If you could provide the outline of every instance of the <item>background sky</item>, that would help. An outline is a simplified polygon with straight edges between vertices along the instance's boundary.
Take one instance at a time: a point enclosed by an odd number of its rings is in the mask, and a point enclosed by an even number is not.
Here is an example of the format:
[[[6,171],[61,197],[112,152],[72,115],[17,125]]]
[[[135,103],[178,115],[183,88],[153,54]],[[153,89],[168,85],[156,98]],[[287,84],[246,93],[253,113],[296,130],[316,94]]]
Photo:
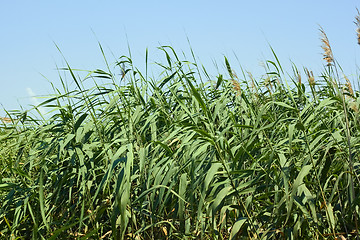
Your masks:
[[[265,60],[273,59],[269,45],[272,46],[286,71],[291,73],[291,61],[300,69],[307,67],[316,74],[320,74],[323,68],[322,52],[319,31],[319,24],[323,27],[330,41],[335,57],[351,80],[357,85],[360,56],[360,47],[357,43],[354,20],[357,13],[356,7],[360,8],[360,2],[353,0],[340,1],[336,0],[270,1],[213,1],[191,0],[176,1],[166,0],[138,1],[80,1],[27,1],[2,1],[0,10],[0,107],[8,110],[19,109],[20,105],[25,109],[29,109],[28,105],[43,101],[34,97],[53,93],[50,82],[56,86],[60,86],[59,74],[56,68],[65,66],[63,58],[55,45],[57,45],[72,68],[92,70],[99,68],[105,69],[104,61],[98,45],[98,41],[102,44],[109,63],[113,63],[122,55],[128,55],[127,43],[129,43],[135,64],[140,67],[144,65],[145,51],[148,47],[150,61],[157,61],[163,54],[156,48],[162,45],[171,45],[176,51],[189,53],[188,37],[196,56],[213,76],[217,75],[213,60],[222,68],[224,55],[228,57],[233,68],[240,73],[240,66],[258,76],[264,73],[260,63]],[[4,116],[4,111],[0,109],[0,116]]]

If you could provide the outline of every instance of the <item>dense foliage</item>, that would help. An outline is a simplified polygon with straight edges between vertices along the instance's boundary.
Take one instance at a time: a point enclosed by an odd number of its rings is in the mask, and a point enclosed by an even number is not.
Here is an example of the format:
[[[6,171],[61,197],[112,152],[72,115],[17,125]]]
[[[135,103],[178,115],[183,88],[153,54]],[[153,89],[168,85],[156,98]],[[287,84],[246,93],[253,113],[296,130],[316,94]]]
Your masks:
[[[328,64],[320,77],[305,68],[303,77],[294,65],[293,74],[285,75],[277,59],[265,62],[266,73],[259,81],[246,75],[238,78],[225,57],[227,73],[212,77],[195,63],[180,59],[171,47],[160,47],[166,57],[166,64],[158,64],[163,70],[158,77],[149,77],[147,73],[143,74],[133,65],[130,58],[121,57],[112,69],[91,71],[81,80],[69,66],[65,68],[77,86],[71,91],[62,80],[64,90],[54,89],[56,93],[40,105],[52,111],[50,118],[40,119],[33,117],[27,112],[11,116],[14,122],[3,124],[0,139],[0,238],[5,239],[283,239],[334,239],[341,236],[354,237],[359,224],[359,171],[360,144],[359,93],[353,90],[349,80],[340,76],[340,68],[335,64]],[[93,88],[85,88],[83,82],[93,80]],[[105,84],[98,84],[100,78]]]

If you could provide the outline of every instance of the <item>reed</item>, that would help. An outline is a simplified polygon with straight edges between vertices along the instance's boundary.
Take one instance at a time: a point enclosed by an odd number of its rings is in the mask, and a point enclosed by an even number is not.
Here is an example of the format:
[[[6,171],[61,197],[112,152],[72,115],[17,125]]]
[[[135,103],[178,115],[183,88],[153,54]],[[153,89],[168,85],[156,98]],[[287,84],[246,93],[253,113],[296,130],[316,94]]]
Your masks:
[[[295,67],[290,83],[274,52],[274,60],[266,61],[264,75],[258,80],[248,73],[250,81],[238,77],[225,57],[226,71],[213,78],[199,65],[179,56],[173,48],[166,46],[158,48],[164,55],[164,62],[154,65],[161,74],[153,78],[140,72],[129,57],[122,57],[106,70],[89,71],[85,78],[80,79],[68,64],[62,70],[67,72],[77,87],[72,89],[61,79],[64,89],[54,88],[54,94],[39,105],[51,112],[50,117],[38,119],[31,114],[35,109],[10,117],[18,120],[1,125],[0,146],[0,238],[5,239],[353,239],[358,237],[359,202],[357,198],[360,192],[359,163],[360,148],[359,91],[353,88],[349,79],[339,77],[337,67],[326,33],[320,28],[325,60],[324,73],[316,75],[305,67],[304,72],[308,81],[301,81],[301,72]],[[93,81],[93,87],[84,88],[83,81]],[[103,85],[98,85],[99,79],[105,81]]]
[[[357,28],[356,30],[358,43],[360,46],[360,13],[358,9],[357,10],[358,15],[355,17],[355,19],[354,23],[356,24]]]
[[[334,62],[334,59],[332,50],[330,45],[329,40],[325,32],[321,26],[319,30],[320,31],[322,46],[321,46],[324,52],[323,54],[324,58],[324,59],[327,63],[327,66],[331,66]]]

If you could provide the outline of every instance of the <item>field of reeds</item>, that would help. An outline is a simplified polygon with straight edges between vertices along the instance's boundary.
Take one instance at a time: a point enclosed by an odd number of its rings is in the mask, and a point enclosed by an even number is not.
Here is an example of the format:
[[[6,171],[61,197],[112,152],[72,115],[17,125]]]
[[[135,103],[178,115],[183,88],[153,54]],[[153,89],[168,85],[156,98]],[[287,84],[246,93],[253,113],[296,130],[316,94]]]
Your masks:
[[[320,28],[325,64],[323,72],[315,74],[309,68],[299,69],[294,65],[290,74],[284,71],[274,52],[274,60],[265,62],[265,72],[262,78],[256,80],[248,73],[236,73],[227,59],[223,59],[227,71],[212,78],[203,66],[178,56],[170,46],[159,47],[165,60],[156,66],[162,70],[158,77],[148,76],[147,51],[145,72],[140,72],[129,57],[122,57],[109,69],[91,71],[81,80],[68,64],[64,69],[76,85],[73,90],[60,78],[63,88],[54,87],[54,93],[31,111],[35,112],[41,107],[48,110],[50,117],[37,117],[29,111],[10,114],[2,119],[0,137],[0,239],[268,239],[357,239],[360,220],[359,197],[360,191],[360,92],[354,88],[335,60],[325,32]],[[85,87],[85,83],[93,82],[91,87]]]

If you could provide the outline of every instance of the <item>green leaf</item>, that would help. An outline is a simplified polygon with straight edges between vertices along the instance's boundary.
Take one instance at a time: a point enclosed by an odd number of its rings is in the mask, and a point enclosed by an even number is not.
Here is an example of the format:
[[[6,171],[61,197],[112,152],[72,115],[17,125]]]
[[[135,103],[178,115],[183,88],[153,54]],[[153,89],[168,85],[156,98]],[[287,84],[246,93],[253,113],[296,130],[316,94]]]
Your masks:
[[[216,173],[218,173],[218,169],[221,168],[222,164],[220,163],[215,163],[213,164],[212,164],[210,168],[207,172],[204,182],[204,190],[207,191],[210,183],[213,179]]]
[[[247,218],[246,217],[242,217],[238,219],[232,227],[230,234],[230,239],[237,239],[235,238],[237,233],[241,230],[241,228],[247,220]]]
[[[209,113],[205,103],[200,94],[191,82],[191,80],[187,78],[186,79],[187,83],[190,85],[191,91],[195,98],[197,100],[201,107],[204,113],[209,117]]]
[[[159,86],[159,88],[161,88],[174,77],[177,73],[178,72],[175,72],[173,73],[169,76],[167,77],[163,80],[162,81]]]
[[[292,107],[289,105],[283,102],[273,102],[274,104],[287,108],[291,110],[297,110],[293,107]]]
[[[88,115],[89,114],[85,113],[83,114],[79,117],[74,125],[74,131],[76,132],[79,127],[80,127],[82,122],[85,120]]]
[[[297,195],[297,192],[300,185],[304,183],[303,180],[305,176],[309,174],[310,170],[312,169],[312,165],[306,165],[304,166],[303,166],[297,177],[294,182],[293,187],[292,193],[294,196]]]
[[[232,187],[228,186],[230,187],[225,187],[219,192],[216,195],[213,203],[212,206],[213,217],[215,216],[220,206],[220,205],[229,192],[232,188]]]
[[[221,84],[223,81],[223,76],[220,74],[217,79],[217,81],[215,89],[218,89]]]
[[[330,226],[331,226],[331,227],[333,230],[336,225],[336,222],[333,211],[333,207],[332,207],[331,203],[327,203],[326,216]]]

